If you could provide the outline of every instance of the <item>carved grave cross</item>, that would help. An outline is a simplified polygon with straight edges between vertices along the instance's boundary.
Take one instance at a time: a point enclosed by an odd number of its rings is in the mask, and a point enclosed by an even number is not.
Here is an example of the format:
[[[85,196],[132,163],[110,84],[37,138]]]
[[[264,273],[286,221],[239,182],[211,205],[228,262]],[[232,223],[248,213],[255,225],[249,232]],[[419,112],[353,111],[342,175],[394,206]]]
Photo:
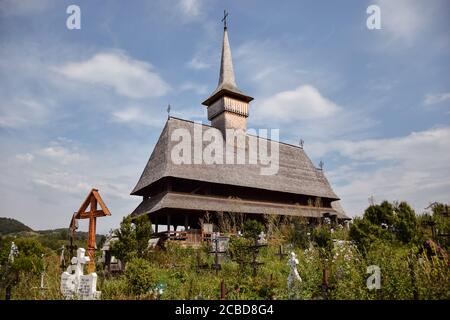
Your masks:
[[[89,219],[88,248],[88,255],[90,259],[88,266],[88,273],[95,272],[95,261],[96,239],[96,221],[97,217],[110,216],[111,214],[109,210],[106,206],[99,194],[97,189],[92,189],[83,203],[80,208],[74,216],[74,219]],[[100,204],[100,210],[96,207]],[[85,211],[89,208],[89,211]]]

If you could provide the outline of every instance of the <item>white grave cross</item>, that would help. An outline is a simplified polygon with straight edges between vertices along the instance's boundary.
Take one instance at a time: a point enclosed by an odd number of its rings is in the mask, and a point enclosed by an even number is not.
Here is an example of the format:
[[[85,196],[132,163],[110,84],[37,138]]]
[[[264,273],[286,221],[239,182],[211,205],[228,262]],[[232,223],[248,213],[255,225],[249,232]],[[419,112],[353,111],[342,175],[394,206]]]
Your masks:
[[[261,231],[259,235],[258,236],[258,241],[257,239],[258,244],[265,244],[267,243],[266,234],[265,235],[264,231]]]
[[[85,249],[79,248],[77,251],[77,257],[73,257],[71,260],[71,264],[61,276],[61,291],[65,298],[68,299],[78,298],[84,300],[91,300],[100,298],[100,292],[96,290],[97,274],[94,273],[83,275],[83,265],[90,261],[89,257],[85,255]]]

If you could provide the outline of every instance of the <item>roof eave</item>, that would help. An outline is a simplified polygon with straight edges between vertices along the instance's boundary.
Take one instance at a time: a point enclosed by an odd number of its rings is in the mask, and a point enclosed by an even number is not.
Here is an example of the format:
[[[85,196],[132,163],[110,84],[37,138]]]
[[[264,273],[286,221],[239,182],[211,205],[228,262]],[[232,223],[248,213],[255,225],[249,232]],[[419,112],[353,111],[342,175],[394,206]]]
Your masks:
[[[230,90],[222,88],[223,89],[221,89],[214,93],[202,103],[202,105],[209,106],[211,105],[221,97],[225,95],[227,95],[237,99],[242,100],[245,102],[249,102],[253,100],[254,98],[250,96],[243,94]]]

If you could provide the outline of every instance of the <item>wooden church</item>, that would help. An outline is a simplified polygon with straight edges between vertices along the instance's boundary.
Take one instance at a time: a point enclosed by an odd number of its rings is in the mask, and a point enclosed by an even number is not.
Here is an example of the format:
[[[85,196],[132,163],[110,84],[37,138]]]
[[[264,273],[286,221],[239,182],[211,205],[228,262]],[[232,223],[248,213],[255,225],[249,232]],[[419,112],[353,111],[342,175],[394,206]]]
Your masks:
[[[338,222],[349,220],[339,204],[339,198],[332,189],[321,168],[316,168],[306,154],[302,147],[270,140],[272,151],[278,151],[277,172],[271,175],[261,175],[262,164],[258,162],[238,164],[218,163],[207,164],[203,162],[174,163],[172,151],[179,141],[174,141],[173,136],[178,131],[189,132],[193,138],[196,125],[203,130],[212,130],[216,137],[223,138],[225,146],[231,142],[227,140],[226,129],[234,129],[243,133],[244,139],[243,149],[248,149],[251,141],[267,143],[267,139],[246,133],[249,104],[253,99],[238,88],[235,81],[231,52],[226,24],[225,23],[223,38],[220,73],[218,86],[202,104],[206,106],[209,125],[200,124],[187,120],[169,117],[140,178],[130,195],[141,196],[143,200],[132,213],[132,217],[149,214],[157,235],[171,239],[179,239],[194,243],[203,240],[223,215],[239,215],[263,220],[268,215],[306,217],[312,223],[319,223],[324,216]],[[239,152],[240,146],[232,147],[232,152]],[[189,153],[195,157],[194,145]],[[209,142],[201,141],[202,146],[206,147]]]

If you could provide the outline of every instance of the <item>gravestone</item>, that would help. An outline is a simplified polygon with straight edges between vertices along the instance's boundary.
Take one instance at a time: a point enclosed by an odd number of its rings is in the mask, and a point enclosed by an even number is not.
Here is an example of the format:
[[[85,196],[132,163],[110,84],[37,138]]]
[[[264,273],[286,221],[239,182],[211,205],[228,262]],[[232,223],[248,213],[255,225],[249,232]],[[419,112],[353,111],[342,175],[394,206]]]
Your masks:
[[[212,234],[213,233],[213,229],[214,225],[210,223],[204,223],[203,226],[203,232],[208,234]]]
[[[290,273],[288,277],[288,288],[292,288],[294,284],[296,281],[301,282],[302,282],[302,280],[299,274],[297,268],[297,264],[298,266],[299,262],[294,252],[291,252],[291,256],[288,262],[288,263],[290,267]]]
[[[215,260],[213,267],[216,271],[216,276],[221,268],[221,263],[223,262],[224,256],[228,250],[230,238],[226,236],[220,236],[220,233],[216,232],[214,232],[211,236],[211,249],[210,254],[214,254]]]
[[[257,244],[267,244],[266,233],[265,235],[264,231],[261,231],[259,235],[258,236]]]
[[[89,257],[85,255],[85,249],[79,248],[77,251],[77,257],[73,257],[70,264],[65,272],[62,273],[61,278],[61,292],[66,299],[95,300],[100,298],[101,292],[96,290],[97,278],[97,273],[92,273],[85,275],[83,273],[83,266],[90,261]]]
[[[211,237],[211,245],[210,243],[211,249],[211,253],[215,253],[216,251],[216,246],[217,248],[217,253],[226,253],[228,250],[230,237],[226,236],[222,236],[218,233],[213,233]]]
[[[160,238],[152,238],[148,240],[148,249],[155,249],[157,246],[159,242]]]
[[[18,248],[13,241],[12,243],[11,241],[11,245],[10,252],[8,258],[8,262],[12,263],[14,262],[14,258],[18,256],[19,252]]]

